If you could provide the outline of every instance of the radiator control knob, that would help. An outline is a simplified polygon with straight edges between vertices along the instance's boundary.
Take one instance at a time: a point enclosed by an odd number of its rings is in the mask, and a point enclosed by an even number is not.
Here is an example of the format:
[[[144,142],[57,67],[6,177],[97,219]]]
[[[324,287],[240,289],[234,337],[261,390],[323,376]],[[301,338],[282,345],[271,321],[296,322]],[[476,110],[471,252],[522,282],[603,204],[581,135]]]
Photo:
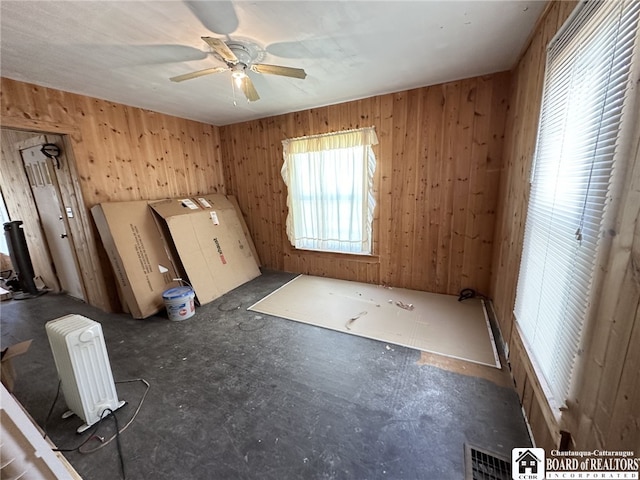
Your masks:
[[[92,341],[95,335],[94,334],[91,330],[84,330],[79,336],[79,340],[82,342],[88,342]]]

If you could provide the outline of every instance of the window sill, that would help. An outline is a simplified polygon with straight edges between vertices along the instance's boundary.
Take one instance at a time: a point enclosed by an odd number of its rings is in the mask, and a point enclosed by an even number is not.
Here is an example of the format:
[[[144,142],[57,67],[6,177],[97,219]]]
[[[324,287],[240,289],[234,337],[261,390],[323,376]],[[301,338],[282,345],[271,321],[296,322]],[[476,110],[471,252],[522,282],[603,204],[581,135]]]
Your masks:
[[[375,264],[380,262],[379,256],[377,255],[354,254],[350,253],[344,253],[328,252],[316,250],[307,250],[294,248],[289,246],[284,252],[292,256],[303,257],[313,256],[318,258],[339,260],[344,261],[350,261],[362,263]]]

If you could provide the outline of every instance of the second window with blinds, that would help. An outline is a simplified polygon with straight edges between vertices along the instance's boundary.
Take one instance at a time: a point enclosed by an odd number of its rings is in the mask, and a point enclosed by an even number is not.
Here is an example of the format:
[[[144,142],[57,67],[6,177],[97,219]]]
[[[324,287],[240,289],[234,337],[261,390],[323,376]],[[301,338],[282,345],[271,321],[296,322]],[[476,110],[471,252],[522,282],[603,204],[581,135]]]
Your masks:
[[[619,139],[624,109],[631,109],[627,94],[634,81],[631,77],[640,5],[633,1],[614,2],[583,2],[548,48],[544,90],[515,306],[518,329],[541,382],[546,388],[549,403],[558,416],[571,392],[571,382],[585,323],[591,312],[596,263],[607,226],[604,222],[606,208],[613,194],[609,189],[614,172],[623,173],[625,158],[619,154],[625,149]]]
[[[368,255],[372,254],[372,225],[375,202],[373,191],[373,177],[376,166],[375,156],[371,147],[378,143],[374,128],[365,128],[334,133],[284,140],[283,145],[284,163],[282,169],[282,175],[288,189],[287,235],[292,245],[298,249],[353,254]]]

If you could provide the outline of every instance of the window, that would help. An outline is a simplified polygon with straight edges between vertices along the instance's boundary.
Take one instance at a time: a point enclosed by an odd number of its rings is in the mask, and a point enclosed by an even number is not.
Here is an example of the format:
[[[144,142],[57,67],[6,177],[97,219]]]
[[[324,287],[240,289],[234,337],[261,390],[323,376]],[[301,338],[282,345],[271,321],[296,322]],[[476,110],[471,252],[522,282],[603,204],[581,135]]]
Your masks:
[[[299,249],[356,254],[372,254],[372,223],[375,204],[372,188],[376,161],[371,146],[378,143],[374,128],[365,128],[322,135],[283,140],[284,164],[282,168],[282,176],[288,188],[288,200],[287,235],[293,246]]]
[[[640,2],[629,1],[611,2],[588,1],[582,4],[548,47],[544,89],[521,262],[516,296],[515,313],[518,328],[537,372],[548,388],[550,404],[556,408],[561,407],[567,398],[584,322],[587,317],[593,285],[593,274],[603,229],[602,221],[608,197],[623,109],[630,81],[631,61],[637,33]]]

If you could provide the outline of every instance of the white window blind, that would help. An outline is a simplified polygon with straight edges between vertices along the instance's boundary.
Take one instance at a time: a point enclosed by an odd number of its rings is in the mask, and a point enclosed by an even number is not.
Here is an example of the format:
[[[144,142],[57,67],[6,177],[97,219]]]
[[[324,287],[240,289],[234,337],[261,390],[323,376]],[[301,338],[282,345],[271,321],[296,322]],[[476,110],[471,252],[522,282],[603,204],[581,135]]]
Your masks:
[[[588,0],[582,4],[548,47],[543,98],[533,170],[515,307],[516,321],[534,365],[549,389],[551,406],[560,407],[566,400],[585,318],[589,307],[595,262],[602,231],[602,222],[613,168],[621,117],[629,81],[640,8],[640,1],[597,2]]]
[[[371,146],[378,143],[374,128],[365,128],[322,135],[283,140],[284,163],[282,169],[282,176],[288,188],[288,198],[287,235],[293,246],[300,249],[357,254],[370,254],[372,246],[372,223],[375,204],[373,193],[373,179],[376,163]]]

